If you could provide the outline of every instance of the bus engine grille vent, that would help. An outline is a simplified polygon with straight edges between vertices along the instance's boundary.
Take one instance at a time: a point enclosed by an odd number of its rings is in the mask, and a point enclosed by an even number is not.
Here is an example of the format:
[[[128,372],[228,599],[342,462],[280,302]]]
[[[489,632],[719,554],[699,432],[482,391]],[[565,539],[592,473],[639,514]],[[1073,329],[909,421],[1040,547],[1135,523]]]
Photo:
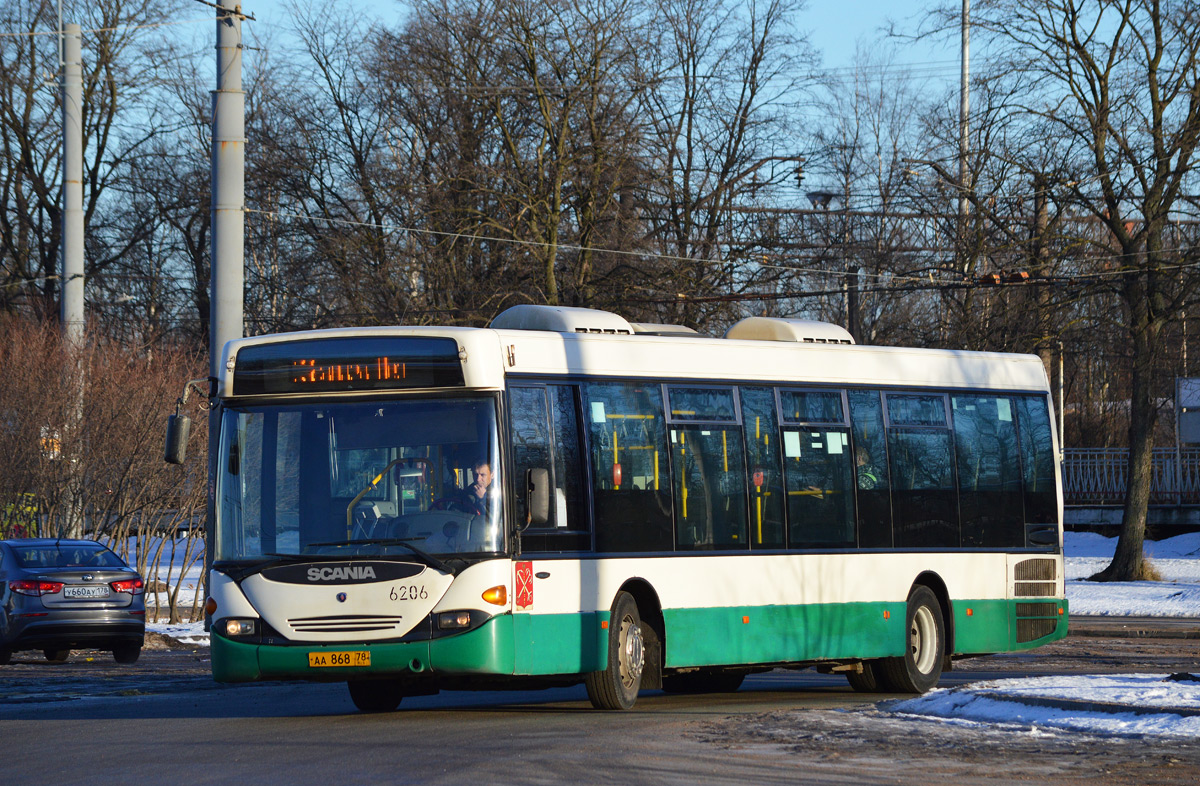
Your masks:
[[[1019,581],[1056,581],[1056,561],[1052,559],[1029,559],[1018,563],[1014,567],[1014,580]]]
[[[1056,631],[1058,623],[1058,603],[1016,603],[1016,610],[1016,639],[1018,643],[1029,642],[1052,634]]]
[[[1014,579],[1013,596],[1018,598],[1035,597],[1055,597],[1057,593],[1056,561],[1052,559],[1028,559],[1017,563],[1014,567]]]
[[[401,616],[379,615],[337,615],[329,616],[289,619],[288,623],[297,633],[321,633],[354,632],[392,630],[400,627]]]

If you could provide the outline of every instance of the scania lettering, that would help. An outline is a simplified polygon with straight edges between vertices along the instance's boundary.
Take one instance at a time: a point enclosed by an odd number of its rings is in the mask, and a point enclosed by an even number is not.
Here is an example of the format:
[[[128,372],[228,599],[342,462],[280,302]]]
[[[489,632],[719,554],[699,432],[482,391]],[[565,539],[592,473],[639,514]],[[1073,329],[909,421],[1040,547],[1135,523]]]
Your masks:
[[[372,579],[376,578],[374,571],[371,567],[353,567],[325,568],[310,568],[307,572],[310,581],[316,582],[321,581],[340,581],[348,579]]]
[[[1046,371],[1035,356],[855,345],[844,329],[822,323],[755,317],[738,322],[721,339],[587,309],[517,306],[498,316],[488,328],[390,327],[314,331],[239,339],[224,346],[210,419],[219,437],[209,502],[211,663],[218,681],[298,680],[344,681],[360,710],[393,711],[405,697],[458,689],[583,683],[595,708],[629,709],[644,689],[686,692],[735,691],[748,673],[808,668],[844,674],[855,690],[920,693],[936,685],[948,659],[1037,647],[1066,635],[1059,468]]]

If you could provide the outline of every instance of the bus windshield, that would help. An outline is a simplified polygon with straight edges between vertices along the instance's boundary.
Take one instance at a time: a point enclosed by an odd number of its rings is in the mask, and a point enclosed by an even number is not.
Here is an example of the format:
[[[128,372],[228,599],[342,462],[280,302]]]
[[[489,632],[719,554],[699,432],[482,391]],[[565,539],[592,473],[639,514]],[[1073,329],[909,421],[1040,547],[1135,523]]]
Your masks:
[[[496,413],[492,398],[442,398],[240,407],[226,407],[221,418],[215,560],[248,560],[276,556],[393,556],[411,558],[414,552],[447,557],[493,554],[503,550]]]

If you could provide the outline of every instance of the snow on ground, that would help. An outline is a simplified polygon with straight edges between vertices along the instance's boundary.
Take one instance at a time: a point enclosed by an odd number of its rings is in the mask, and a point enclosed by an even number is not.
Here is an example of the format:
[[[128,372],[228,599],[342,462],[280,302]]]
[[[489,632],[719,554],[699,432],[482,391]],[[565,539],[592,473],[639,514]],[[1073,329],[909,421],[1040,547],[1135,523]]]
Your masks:
[[[1095,533],[1067,532],[1065,536],[1065,566],[1066,590],[1070,614],[1109,616],[1200,617],[1200,533],[1190,533],[1159,541],[1146,541],[1144,551],[1163,577],[1163,582],[1086,582],[1085,578],[1104,569],[1110,562],[1116,546],[1116,538],[1107,538]]]
[[[880,708],[895,713],[934,718],[957,724],[982,723],[1023,731],[1044,731],[1048,729],[1104,735],[1200,738],[1200,716],[1170,711],[1196,712],[1200,706],[1200,682],[1164,681],[1167,675],[1084,675],[1011,679],[975,682],[953,689],[939,689],[913,699],[885,703]],[[1093,708],[1097,703],[1112,705],[1106,711]]]
[[[209,633],[203,629],[203,619],[195,622],[172,624],[164,622],[147,622],[146,631],[167,635],[185,644],[190,644],[196,646],[207,647],[210,643]]]

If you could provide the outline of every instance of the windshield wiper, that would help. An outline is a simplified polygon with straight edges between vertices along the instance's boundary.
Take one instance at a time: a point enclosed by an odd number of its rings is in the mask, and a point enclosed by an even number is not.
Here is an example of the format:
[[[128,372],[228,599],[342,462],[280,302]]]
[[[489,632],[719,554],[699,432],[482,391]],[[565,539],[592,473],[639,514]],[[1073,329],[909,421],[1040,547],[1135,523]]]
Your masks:
[[[428,565],[442,571],[453,575],[457,575],[457,570],[446,563],[414,545],[410,541],[424,538],[394,538],[392,539],[361,539],[341,541],[323,542],[306,544],[305,548],[350,545],[379,545],[383,546],[398,545],[406,548]],[[318,555],[306,555],[300,554],[300,558]],[[378,555],[358,555],[362,556],[380,556]]]

